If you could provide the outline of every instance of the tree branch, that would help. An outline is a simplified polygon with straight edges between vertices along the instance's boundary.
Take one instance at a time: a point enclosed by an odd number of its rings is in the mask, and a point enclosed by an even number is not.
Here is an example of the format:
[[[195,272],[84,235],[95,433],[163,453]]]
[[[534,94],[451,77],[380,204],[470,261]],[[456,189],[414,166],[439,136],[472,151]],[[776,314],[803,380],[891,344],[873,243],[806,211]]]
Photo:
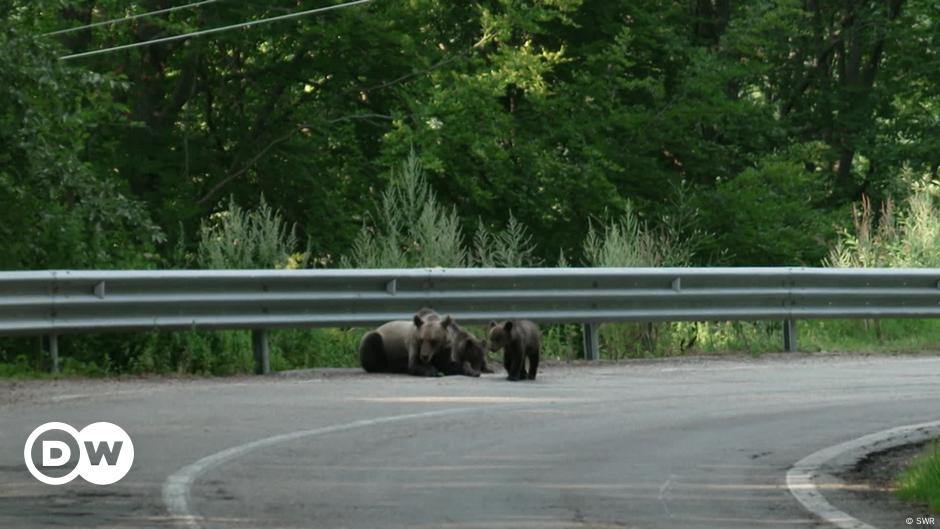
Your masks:
[[[249,160],[242,168],[235,172],[228,175],[217,183],[196,202],[200,207],[210,200],[225,186],[230,182],[239,177],[249,170],[256,163],[268,153],[273,148],[277,145],[286,141],[292,137],[300,129],[294,128],[288,133],[273,140],[259,152]]]
[[[441,60],[422,70],[404,75],[392,80],[361,90],[367,92],[375,91],[390,87],[399,84],[416,77],[424,75],[462,58],[474,50],[479,48],[492,39],[493,35],[486,35],[470,47],[456,54]]]

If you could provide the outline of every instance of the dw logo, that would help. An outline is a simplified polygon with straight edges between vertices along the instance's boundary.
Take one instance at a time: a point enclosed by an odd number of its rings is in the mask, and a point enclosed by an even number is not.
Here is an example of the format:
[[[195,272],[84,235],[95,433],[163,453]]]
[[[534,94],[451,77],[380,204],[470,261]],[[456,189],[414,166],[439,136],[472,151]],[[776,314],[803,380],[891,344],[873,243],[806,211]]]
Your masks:
[[[28,470],[38,480],[49,485],[62,485],[70,482],[78,476],[93,484],[104,485],[116,483],[128,473],[134,460],[134,446],[128,434],[119,426],[106,422],[93,423],[79,431],[67,424],[59,422],[49,422],[38,427],[29,436],[24,447],[24,459]]]

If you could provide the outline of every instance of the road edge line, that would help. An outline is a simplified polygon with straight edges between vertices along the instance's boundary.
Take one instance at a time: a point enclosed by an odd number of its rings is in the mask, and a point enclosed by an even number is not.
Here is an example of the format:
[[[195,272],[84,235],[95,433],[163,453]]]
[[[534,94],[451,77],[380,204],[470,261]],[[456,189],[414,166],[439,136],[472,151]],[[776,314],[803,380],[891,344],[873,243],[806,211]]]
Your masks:
[[[826,522],[841,529],[877,529],[876,527],[861,521],[838,509],[828,502],[815,484],[813,479],[822,474],[822,466],[833,459],[851,451],[868,453],[887,449],[919,441],[908,436],[913,433],[919,433],[926,439],[937,434],[926,430],[940,428],[940,420],[897,427],[870,434],[822,449],[801,459],[790,468],[786,475],[786,484],[791,494],[810,512]]]

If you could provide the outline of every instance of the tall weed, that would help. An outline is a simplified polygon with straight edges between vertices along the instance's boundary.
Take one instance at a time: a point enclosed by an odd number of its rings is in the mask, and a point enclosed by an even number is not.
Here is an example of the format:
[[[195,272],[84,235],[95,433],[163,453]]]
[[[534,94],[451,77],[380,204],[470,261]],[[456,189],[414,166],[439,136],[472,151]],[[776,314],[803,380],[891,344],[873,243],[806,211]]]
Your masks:
[[[306,267],[310,251],[300,249],[295,227],[288,226],[280,214],[261,197],[257,210],[245,210],[231,198],[226,209],[213,214],[201,225],[196,253],[196,263],[204,269],[262,269],[279,268],[294,269]],[[148,334],[143,346],[134,354],[128,370],[135,372],[188,373],[222,375],[251,372],[254,367],[250,331],[192,331],[182,332],[160,332]],[[294,337],[300,332],[306,339],[292,341],[313,348],[322,330],[282,331],[271,331],[272,353],[272,365],[277,368],[294,367],[283,357],[281,345],[288,341],[281,333],[292,332],[286,336]],[[291,347],[293,354],[305,355],[302,349]]]
[[[383,192],[378,209],[361,229],[352,246],[350,253],[341,259],[341,267],[352,268],[462,267],[468,264],[468,253],[464,245],[462,232],[455,207],[448,209],[441,205],[423,174],[423,167],[413,150],[393,177],[387,189]]]
[[[604,267],[642,267],[689,266],[694,258],[696,246],[691,239],[682,238],[675,226],[668,223],[653,227],[641,219],[629,202],[623,216],[610,222],[598,229],[592,222],[583,245],[583,252],[587,266]],[[623,323],[602,325],[599,331],[603,355],[614,359],[626,357],[657,355],[657,351],[664,351],[660,339],[664,334],[668,335],[673,330],[670,324],[649,323]]]
[[[524,225],[519,222],[511,213],[505,229],[495,232],[487,228],[481,220],[474,236],[472,257],[474,264],[481,267],[516,267],[537,266],[541,263],[535,255],[536,249],[531,236]]]
[[[936,181],[914,179],[908,173],[904,178],[910,182],[911,192],[899,209],[890,198],[876,210],[867,196],[852,208],[852,230],[843,229],[824,263],[828,267],[894,268],[899,267],[922,268],[940,267],[940,209],[938,205],[940,186]],[[910,320],[906,322],[886,320],[816,322],[809,327],[815,329],[814,340],[818,347],[826,349],[868,349],[872,346],[894,350],[914,350],[931,345],[923,339],[940,335],[940,322],[933,320]]]
[[[280,214],[269,206],[262,195],[258,210],[251,211],[243,210],[231,197],[227,209],[213,214],[201,224],[197,253],[197,262],[202,268],[217,269],[305,268],[310,251],[299,252],[296,226],[287,226]]]

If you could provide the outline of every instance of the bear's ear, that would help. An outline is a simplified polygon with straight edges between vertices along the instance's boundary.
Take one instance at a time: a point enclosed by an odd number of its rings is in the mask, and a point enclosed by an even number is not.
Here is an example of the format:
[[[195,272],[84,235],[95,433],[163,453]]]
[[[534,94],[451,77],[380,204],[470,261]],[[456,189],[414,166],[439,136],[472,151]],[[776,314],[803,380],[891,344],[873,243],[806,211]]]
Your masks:
[[[446,328],[450,326],[453,322],[453,321],[450,315],[447,315],[442,321],[441,323],[444,328]]]
[[[497,324],[497,322],[492,320],[489,323],[489,327],[491,328],[496,326]]]
[[[422,326],[424,322],[420,316],[416,314],[413,318],[413,322],[416,327],[420,327]]]
[[[513,322],[512,321],[508,321],[504,323],[504,328],[506,332],[510,332],[512,330],[513,326]]]

